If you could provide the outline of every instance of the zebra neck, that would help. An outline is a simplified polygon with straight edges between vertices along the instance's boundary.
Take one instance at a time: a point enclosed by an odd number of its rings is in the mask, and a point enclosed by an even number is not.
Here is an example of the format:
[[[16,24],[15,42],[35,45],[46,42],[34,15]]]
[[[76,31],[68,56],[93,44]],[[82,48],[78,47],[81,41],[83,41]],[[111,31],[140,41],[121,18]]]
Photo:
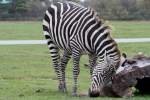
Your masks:
[[[105,51],[103,55],[98,57],[98,62],[97,60],[98,65],[106,65],[103,67],[107,67],[114,66],[116,70],[118,68],[120,61],[120,52],[119,51],[115,53],[112,55],[113,54],[108,54],[106,50]]]

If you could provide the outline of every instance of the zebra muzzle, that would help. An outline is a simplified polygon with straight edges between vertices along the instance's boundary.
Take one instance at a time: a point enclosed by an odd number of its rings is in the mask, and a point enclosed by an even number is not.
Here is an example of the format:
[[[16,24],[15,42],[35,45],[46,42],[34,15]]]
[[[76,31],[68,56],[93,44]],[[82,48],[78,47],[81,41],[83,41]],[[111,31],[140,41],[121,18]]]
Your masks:
[[[91,89],[89,89],[88,95],[91,97],[96,97],[100,96],[100,92],[98,91],[91,91]]]

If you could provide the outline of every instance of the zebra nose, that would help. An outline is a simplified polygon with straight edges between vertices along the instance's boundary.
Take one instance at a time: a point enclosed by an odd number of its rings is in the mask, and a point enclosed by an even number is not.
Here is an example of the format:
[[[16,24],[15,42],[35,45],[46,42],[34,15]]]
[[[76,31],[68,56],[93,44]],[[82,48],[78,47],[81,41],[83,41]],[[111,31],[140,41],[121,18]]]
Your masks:
[[[90,97],[96,97],[100,96],[100,92],[95,90],[96,91],[91,91],[91,90],[90,88],[88,93]]]

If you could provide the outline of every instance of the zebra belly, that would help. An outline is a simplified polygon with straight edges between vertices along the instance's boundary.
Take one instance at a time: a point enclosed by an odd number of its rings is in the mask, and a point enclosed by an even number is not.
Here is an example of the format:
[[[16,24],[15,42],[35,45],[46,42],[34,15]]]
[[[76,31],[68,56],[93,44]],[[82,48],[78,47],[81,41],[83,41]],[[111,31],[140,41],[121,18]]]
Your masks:
[[[80,55],[87,55],[92,53],[90,52],[89,51],[85,49],[83,45],[82,46],[80,42],[80,45],[78,40],[77,42],[75,38],[74,38],[70,40],[69,38],[67,42],[65,42],[59,38],[55,39],[54,38],[53,36],[52,39],[52,40],[55,45],[61,50],[67,51],[68,53],[72,54],[72,49],[78,50],[80,53]],[[73,45],[69,43],[73,42]],[[57,41],[54,40],[59,40],[59,42]]]

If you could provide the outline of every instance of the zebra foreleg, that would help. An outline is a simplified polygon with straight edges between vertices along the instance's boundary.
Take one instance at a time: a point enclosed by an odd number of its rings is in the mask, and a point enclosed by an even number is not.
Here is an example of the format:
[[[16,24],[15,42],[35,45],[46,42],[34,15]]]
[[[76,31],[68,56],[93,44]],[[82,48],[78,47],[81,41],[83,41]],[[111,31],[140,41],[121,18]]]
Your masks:
[[[62,75],[62,82],[59,86],[59,90],[64,91],[62,92],[67,92],[66,82],[65,77],[65,71],[67,64],[70,59],[71,58],[69,53],[65,51],[64,52],[62,58],[61,56],[61,61]]]
[[[80,70],[79,66],[80,54],[77,50],[75,50],[72,52],[73,62],[73,77],[74,81],[73,85],[72,96],[77,96],[77,84],[78,86],[77,81]]]
[[[93,55],[89,55],[89,59],[90,69],[90,74],[92,77],[93,70],[96,65],[97,57],[98,56]]]

